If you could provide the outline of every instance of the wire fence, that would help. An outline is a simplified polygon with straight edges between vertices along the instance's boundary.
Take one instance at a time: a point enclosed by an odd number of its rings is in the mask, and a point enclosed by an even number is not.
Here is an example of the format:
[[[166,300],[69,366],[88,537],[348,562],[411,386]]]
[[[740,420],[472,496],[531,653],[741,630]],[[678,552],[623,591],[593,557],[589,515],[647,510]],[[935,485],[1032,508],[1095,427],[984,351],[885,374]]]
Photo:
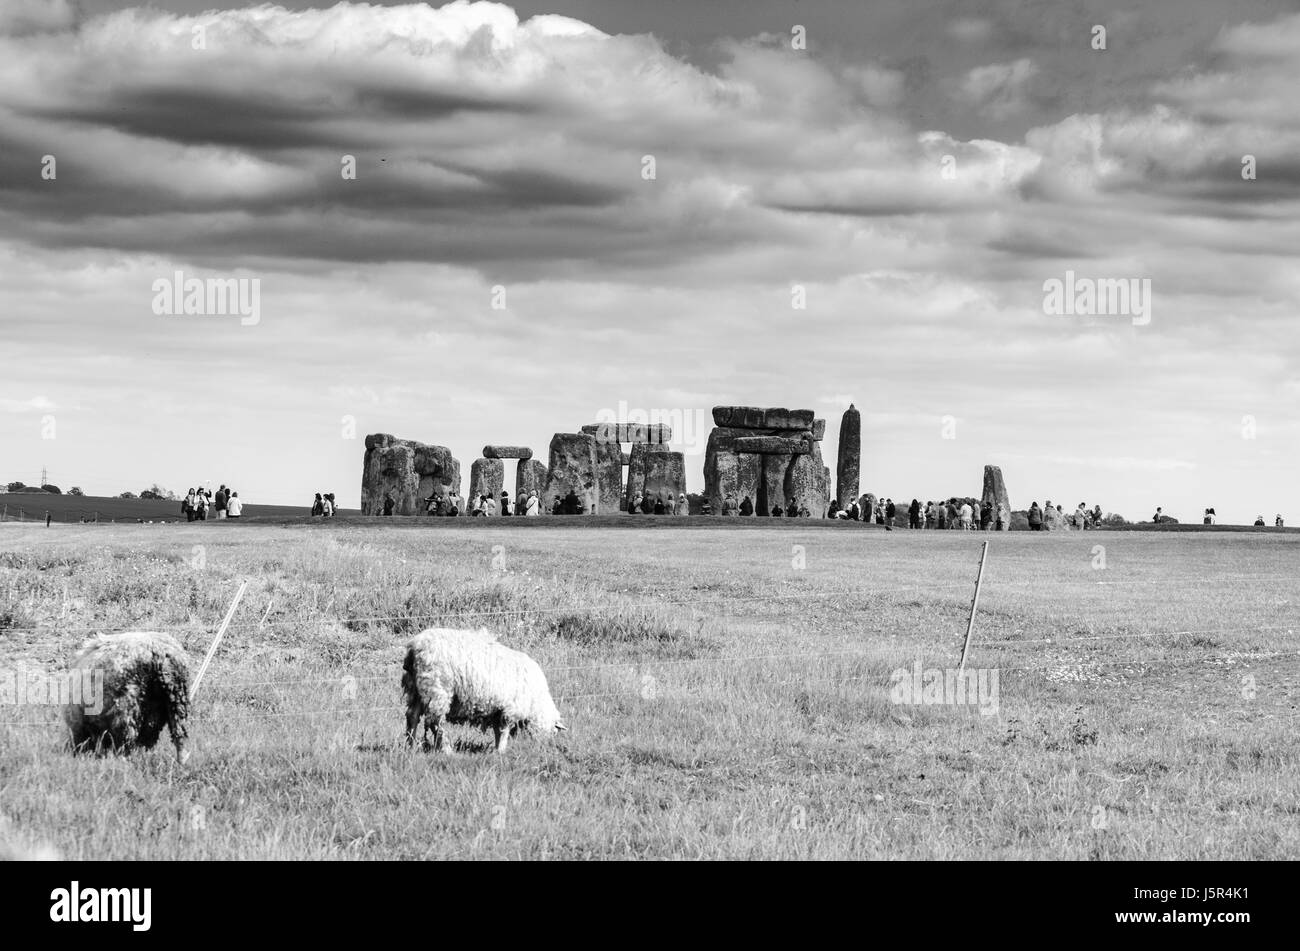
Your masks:
[[[722,607],[724,611],[703,617],[720,619],[754,616],[758,606],[775,602],[823,600],[833,609],[845,609],[840,599],[878,601],[904,594],[971,590],[973,583],[958,581],[872,588],[869,580],[850,588],[753,594],[735,589],[726,595],[680,599],[658,598],[643,600],[613,596],[608,600],[589,604],[574,603],[539,607],[465,609],[456,606],[433,611],[375,615],[340,614],[332,617],[269,618],[271,602],[260,621],[250,619],[233,624],[234,629],[294,628],[324,626],[379,624],[401,625],[413,623],[477,620],[483,622],[517,618],[621,612],[659,612],[683,608],[696,609]],[[168,619],[143,617],[111,623],[73,625],[51,622],[44,626],[3,625],[3,630],[13,633],[96,634],[162,625],[181,633],[199,633],[208,629],[201,625],[179,625]],[[1083,592],[1098,586],[1153,585],[1175,586],[1207,582],[1203,576],[1155,579],[1053,579],[1051,589],[1059,594],[1065,586],[1077,586]],[[1264,575],[1245,573],[1239,575],[1215,574],[1213,581],[1250,581],[1262,585],[1287,585],[1300,594],[1300,576],[1293,574]],[[988,579],[983,582],[986,592],[1042,587],[1043,581],[1035,579]],[[1165,632],[1153,632],[1118,636],[1162,636]],[[1289,599],[1278,603],[1290,608]],[[1128,614],[1128,609],[1122,606],[1116,609]],[[1292,630],[1295,625],[1279,625]]]
[[[893,674],[885,668],[899,660],[887,661],[880,651],[858,648],[851,649],[750,654],[671,659],[645,658],[630,661],[549,666],[544,669],[549,676],[619,670],[662,675],[670,669],[741,667],[747,664],[779,661],[808,663],[827,660],[871,660],[881,668],[874,673],[855,676],[800,677],[776,682],[761,680],[754,683],[765,688],[783,686],[844,685],[869,681],[884,689]],[[1265,660],[1300,659],[1299,650],[1235,651],[1180,657],[1147,658],[1137,657],[1107,658],[1090,657],[1029,664],[996,664],[992,669],[1002,673],[1064,672],[1104,668],[1152,668],[1207,665],[1245,666]],[[329,676],[258,680],[210,680],[206,686],[215,691],[247,690],[251,688],[304,689],[328,684],[343,688],[364,683],[389,682],[396,691],[401,676],[395,669],[385,673],[340,673]],[[352,702],[329,707],[221,715],[221,722],[331,715],[348,716],[374,712],[397,713],[405,709],[401,706],[364,707]],[[571,693],[564,684],[557,691],[559,703],[612,698],[636,699],[644,685],[637,680],[622,688],[591,693]],[[1141,638],[1276,631],[1282,628],[1231,627],[1142,633],[1125,636]],[[58,724],[57,718],[33,720],[0,720],[0,726],[48,726]],[[974,647],[1001,650],[1008,642],[983,642]],[[928,662],[955,664],[955,655],[937,659],[932,653]],[[220,698],[208,700],[226,706],[240,701]],[[1062,638],[1046,643],[1058,643],[1089,638]],[[659,691],[672,683],[667,681],[656,684]],[[923,654],[918,651],[917,662],[926,662]],[[895,655],[906,650],[890,646]],[[971,665],[970,671],[980,670],[980,665]],[[1025,641],[1026,646],[1040,641]]]
[[[640,599],[615,595],[605,602],[472,610],[451,606],[426,612],[326,617],[270,618],[277,594],[270,595],[259,620],[248,618],[231,625],[236,630],[255,631],[323,626],[410,625],[421,622],[491,621],[607,613],[690,611],[692,622],[808,620],[808,609],[782,613],[760,613],[765,608],[816,599],[838,614],[849,611],[855,598],[863,610],[911,593],[972,591],[973,580],[873,587],[869,579],[850,587],[832,590],[765,591],[757,595],[737,589],[695,597]],[[870,659],[880,665],[889,656],[916,649],[938,651],[938,645],[902,645],[884,642],[867,651],[860,644],[846,648],[679,658],[646,657],[629,660],[545,667],[548,677],[559,678],[619,670],[636,672],[701,669],[784,662],[783,672],[797,663]],[[973,639],[972,653],[1039,649],[1078,644],[1204,637],[1249,634],[1294,637],[1294,623],[1204,628],[1087,633],[1078,631],[1058,636]],[[1240,651],[1167,658],[1089,657],[1021,665],[995,664],[996,671],[1031,673],[1074,667],[1114,667],[1145,668],[1184,664],[1243,663],[1300,657],[1300,650]],[[218,676],[206,682],[211,691],[308,688],[326,684],[398,682],[399,675],[391,670],[279,679],[225,680]],[[1054,579],[1050,587],[1054,594],[1071,585],[1077,593],[1127,585],[1165,585],[1204,584],[1208,578],[1087,578]],[[249,720],[400,711],[401,706],[363,707],[350,703],[335,707],[222,715],[222,720]],[[99,633],[106,625],[69,626],[54,620],[43,626],[0,626],[0,632],[25,635]],[[988,577],[979,582],[986,596],[1036,590],[1044,584],[1038,579]],[[882,685],[889,679],[883,668],[874,673],[849,677],[799,677],[765,686],[846,684],[875,681]],[[1215,573],[1213,582],[1239,581],[1300,588],[1300,579],[1293,574]],[[636,696],[638,685],[593,693],[570,693],[567,682],[558,691],[562,702]],[[122,622],[125,630],[159,626],[177,633],[199,634],[206,626],[182,626],[155,619]],[[49,726],[56,719],[0,722],[4,726]],[[860,642],[865,632],[860,629],[853,634]],[[956,664],[956,649],[946,661]],[[1294,609],[1287,599],[1277,605]],[[233,703],[218,697],[209,702]],[[1060,602],[1044,606],[1056,611]]]

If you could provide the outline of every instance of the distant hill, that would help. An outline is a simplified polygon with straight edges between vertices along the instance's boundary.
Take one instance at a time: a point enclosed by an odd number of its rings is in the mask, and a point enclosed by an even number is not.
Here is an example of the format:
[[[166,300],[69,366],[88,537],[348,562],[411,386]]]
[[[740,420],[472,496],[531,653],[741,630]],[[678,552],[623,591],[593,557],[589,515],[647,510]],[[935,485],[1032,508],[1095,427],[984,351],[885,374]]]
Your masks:
[[[127,499],[87,496],[55,495],[50,493],[0,492],[0,517],[8,520],[43,521],[47,510],[54,521],[67,522],[94,521],[97,512],[100,521],[186,521],[180,510],[181,501]],[[278,517],[309,516],[309,506],[286,506],[245,504],[243,514],[249,517],[265,516]],[[357,510],[340,509],[340,514],[360,514]]]

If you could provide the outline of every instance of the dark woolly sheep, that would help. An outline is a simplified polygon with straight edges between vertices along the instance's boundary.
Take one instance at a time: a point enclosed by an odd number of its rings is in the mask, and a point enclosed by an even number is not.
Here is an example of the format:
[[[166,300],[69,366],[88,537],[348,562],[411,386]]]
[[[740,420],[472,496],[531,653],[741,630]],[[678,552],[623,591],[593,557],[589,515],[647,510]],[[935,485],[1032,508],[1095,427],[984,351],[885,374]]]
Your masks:
[[[111,635],[99,634],[82,644],[73,665],[73,674],[102,680],[102,698],[84,697],[64,708],[74,751],[131,753],[136,748],[153,748],[166,725],[174,743],[178,762],[185,764],[190,753],[185,749],[189,703],[189,661],[186,653],[174,636],[156,632],[130,632]]]

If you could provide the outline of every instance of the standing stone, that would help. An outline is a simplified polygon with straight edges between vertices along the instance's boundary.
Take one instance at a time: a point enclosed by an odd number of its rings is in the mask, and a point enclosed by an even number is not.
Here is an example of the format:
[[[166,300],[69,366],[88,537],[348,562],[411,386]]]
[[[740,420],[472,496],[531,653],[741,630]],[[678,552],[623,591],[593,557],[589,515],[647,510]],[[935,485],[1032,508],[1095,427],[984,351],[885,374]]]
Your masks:
[[[481,458],[474,461],[471,467],[470,488],[471,499],[476,498],[481,495],[486,495],[499,503],[501,493],[504,483],[504,462],[498,458]]]
[[[383,515],[385,496],[391,493],[395,500],[394,514],[411,515],[424,513],[424,499],[436,493],[459,494],[461,481],[459,464],[447,448],[398,438],[388,434],[371,434],[366,437],[361,494],[362,515]]]
[[[1011,508],[1008,494],[1000,467],[987,464],[984,469],[981,506],[994,506],[1000,504],[1005,506],[1008,516],[1003,526],[1003,530],[1010,530],[1010,516]],[[997,511],[995,507],[992,525],[996,525]]]
[[[546,487],[547,473],[545,464],[536,459],[527,458],[518,460],[516,471],[516,498],[520,492],[526,498],[531,491],[537,491],[540,503]],[[549,514],[550,508],[543,506],[543,511]]]
[[[788,474],[795,456],[787,455],[764,454],[761,458],[761,479],[758,498],[755,502],[755,515],[769,516],[774,508],[779,505],[783,512],[786,506],[785,488]]]
[[[594,435],[583,433],[555,433],[549,445],[548,475],[543,500],[544,508],[549,514],[555,495],[563,499],[571,489],[576,494],[584,508],[584,514],[596,514],[599,495],[596,456],[596,439]]]
[[[597,479],[597,514],[612,514],[622,509],[623,489],[622,449],[617,442],[600,442],[598,437],[595,448],[595,460]]]
[[[669,451],[666,446],[651,444],[634,444],[631,453],[625,499],[625,509],[632,504],[638,494],[647,495],[652,499],[661,498],[666,502],[670,493],[675,500],[686,489],[684,453]]]
[[[824,465],[820,452],[819,444],[815,443],[812,453],[794,457],[785,479],[783,508],[793,497],[799,505],[807,509],[812,518],[823,518],[829,505],[829,469]]]
[[[729,493],[738,506],[746,495],[757,505],[758,486],[761,479],[761,456],[751,454],[739,455],[720,447],[720,443],[726,439],[725,430],[715,429],[711,431],[707,445],[704,465],[705,493],[712,515],[721,515],[723,501]]]
[[[852,504],[859,494],[861,456],[861,420],[860,413],[852,403],[843,415],[839,435],[836,477],[836,497],[839,507],[845,507]]]

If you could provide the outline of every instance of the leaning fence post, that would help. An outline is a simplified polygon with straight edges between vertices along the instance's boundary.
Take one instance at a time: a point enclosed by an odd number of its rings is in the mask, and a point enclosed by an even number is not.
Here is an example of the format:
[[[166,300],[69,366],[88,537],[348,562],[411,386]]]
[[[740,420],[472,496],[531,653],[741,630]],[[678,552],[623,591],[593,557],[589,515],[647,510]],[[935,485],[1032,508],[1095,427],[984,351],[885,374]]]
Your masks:
[[[982,581],[982,577],[988,549],[988,542],[984,541],[983,543],[972,603],[969,616],[967,629],[961,655],[959,670],[964,673],[965,664],[971,641]]]
[[[214,655],[219,644],[231,621],[238,605],[249,583],[245,580],[240,586],[221,625],[216,634],[190,689],[191,702],[197,693],[201,681]]]

